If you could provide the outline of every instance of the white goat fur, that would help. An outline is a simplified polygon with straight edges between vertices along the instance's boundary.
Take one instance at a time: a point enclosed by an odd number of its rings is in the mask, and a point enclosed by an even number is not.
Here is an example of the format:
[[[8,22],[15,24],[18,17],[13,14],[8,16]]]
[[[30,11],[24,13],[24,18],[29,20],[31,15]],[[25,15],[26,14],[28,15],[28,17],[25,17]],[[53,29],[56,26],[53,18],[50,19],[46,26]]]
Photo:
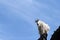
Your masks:
[[[48,26],[49,25],[44,22],[39,20],[37,23],[38,24],[37,27],[38,25],[39,34],[41,34],[48,33],[48,32],[50,29],[50,27]]]

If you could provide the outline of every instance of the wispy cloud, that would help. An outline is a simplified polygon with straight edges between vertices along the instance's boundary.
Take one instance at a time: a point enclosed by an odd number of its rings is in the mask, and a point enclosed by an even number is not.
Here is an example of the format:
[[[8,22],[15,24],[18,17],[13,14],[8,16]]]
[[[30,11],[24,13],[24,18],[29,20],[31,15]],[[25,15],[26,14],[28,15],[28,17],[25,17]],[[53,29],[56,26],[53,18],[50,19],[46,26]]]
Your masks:
[[[56,20],[60,20],[59,18],[60,16],[59,15],[60,12],[59,11],[60,11],[60,9],[57,9],[58,5],[57,5],[58,3],[56,1],[52,1],[52,0],[49,1],[47,2],[47,0],[46,1],[41,1],[39,2],[39,1],[34,0],[32,1],[32,0],[0,0],[0,5],[4,5],[4,6],[1,6],[1,10],[2,8],[5,8],[2,10],[4,12],[0,13],[1,14],[0,16],[3,17],[1,18],[2,20],[0,20],[1,22],[0,24],[2,24],[2,25],[0,25],[1,26],[0,28],[2,27],[3,24],[5,29],[6,26],[9,26],[9,27],[12,26],[13,27],[14,24],[19,24],[17,23],[17,20],[18,22],[21,22],[21,20],[28,22],[29,24],[33,26],[31,28],[33,29],[33,32],[34,32],[34,36],[36,38],[39,35],[36,33],[37,31],[36,30],[37,30],[37,27],[35,27],[36,25],[35,25],[35,22],[34,22],[36,18],[38,18],[46,22],[51,26],[52,29],[55,28],[56,29],[56,25],[59,25],[59,21],[56,21]],[[13,39],[13,37],[15,38],[13,34],[11,34],[11,36],[9,35],[9,33],[7,33],[7,31],[5,30],[6,32],[4,32],[4,29],[0,30],[0,31],[3,31],[5,35],[5,36],[3,35],[4,36],[4,39],[7,39],[8,38],[8,39]],[[51,31],[49,36],[51,35],[51,32],[53,32]],[[55,27],[52,28],[52,26],[55,26]],[[20,25],[23,25],[20,23]],[[24,29],[24,30],[27,30],[27,29]],[[3,16],[1,16],[1,15],[3,15]],[[8,37],[7,35],[9,35]],[[18,26],[18,25],[15,25]],[[30,37],[27,37],[30,38]],[[4,14],[4,13],[6,13]],[[3,20],[3,19],[5,19]],[[4,24],[4,23],[6,23]],[[52,25],[52,24],[54,24]],[[9,29],[7,28],[7,29]],[[37,35],[35,36],[35,35]],[[5,38],[5,37],[7,37]],[[32,38],[33,39],[33,37]],[[55,5],[56,4],[56,5]],[[56,7],[55,6],[56,6]],[[5,10],[4,9],[5,9]],[[4,10],[4,11],[3,10]],[[2,14],[3,13],[3,14]],[[20,21],[19,20],[20,20]],[[10,22],[11,22],[11,23]],[[10,24],[9,23],[10,23]],[[11,24],[11,25],[10,24]],[[30,26],[29,26],[30,27]],[[34,28],[34,29],[33,29]],[[12,30],[12,29],[11,29]],[[21,29],[20,29],[21,30]],[[17,38],[18,39],[18,38]],[[26,39],[27,39],[27,38]]]

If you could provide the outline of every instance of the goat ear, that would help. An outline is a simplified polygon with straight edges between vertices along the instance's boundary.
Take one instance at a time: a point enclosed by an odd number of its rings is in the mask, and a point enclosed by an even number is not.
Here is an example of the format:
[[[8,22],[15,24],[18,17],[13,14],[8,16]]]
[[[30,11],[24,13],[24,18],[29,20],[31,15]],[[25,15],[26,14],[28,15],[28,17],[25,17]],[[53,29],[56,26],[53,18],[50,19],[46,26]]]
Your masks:
[[[37,20],[34,21],[37,23]]]
[[[40,20],[38,19],[36,20],[34,21],[37,22]]]

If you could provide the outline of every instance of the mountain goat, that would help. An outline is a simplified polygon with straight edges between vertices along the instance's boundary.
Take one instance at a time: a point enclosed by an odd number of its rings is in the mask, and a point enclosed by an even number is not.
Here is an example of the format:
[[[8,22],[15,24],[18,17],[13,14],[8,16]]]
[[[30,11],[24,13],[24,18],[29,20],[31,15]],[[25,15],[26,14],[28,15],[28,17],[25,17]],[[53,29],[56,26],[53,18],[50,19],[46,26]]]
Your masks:
[[[49,25],[44,22],[38,19],[34,21],[37,23],[35,24],[37,24],[40,36],[41,37],[37,40],[47,40],[47,35],[49,34],[47,34],[50,29],[50,27],[48,26]]]

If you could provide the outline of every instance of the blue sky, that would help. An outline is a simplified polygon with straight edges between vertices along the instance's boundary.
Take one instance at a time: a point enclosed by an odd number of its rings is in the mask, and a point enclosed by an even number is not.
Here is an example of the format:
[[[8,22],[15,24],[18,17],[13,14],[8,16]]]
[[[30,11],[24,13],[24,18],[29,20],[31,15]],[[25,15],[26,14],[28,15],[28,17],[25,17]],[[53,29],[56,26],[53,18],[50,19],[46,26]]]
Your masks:
[[[54,31],[57,29],[60,24],[60,0],[0,0],[0,40],[37,40],[39,37],[37,26],[35,22],[35,19],[39,18],[41,20],[45,22],[50,26],[50,30],[48,34],[48,40],[49,40]]]

